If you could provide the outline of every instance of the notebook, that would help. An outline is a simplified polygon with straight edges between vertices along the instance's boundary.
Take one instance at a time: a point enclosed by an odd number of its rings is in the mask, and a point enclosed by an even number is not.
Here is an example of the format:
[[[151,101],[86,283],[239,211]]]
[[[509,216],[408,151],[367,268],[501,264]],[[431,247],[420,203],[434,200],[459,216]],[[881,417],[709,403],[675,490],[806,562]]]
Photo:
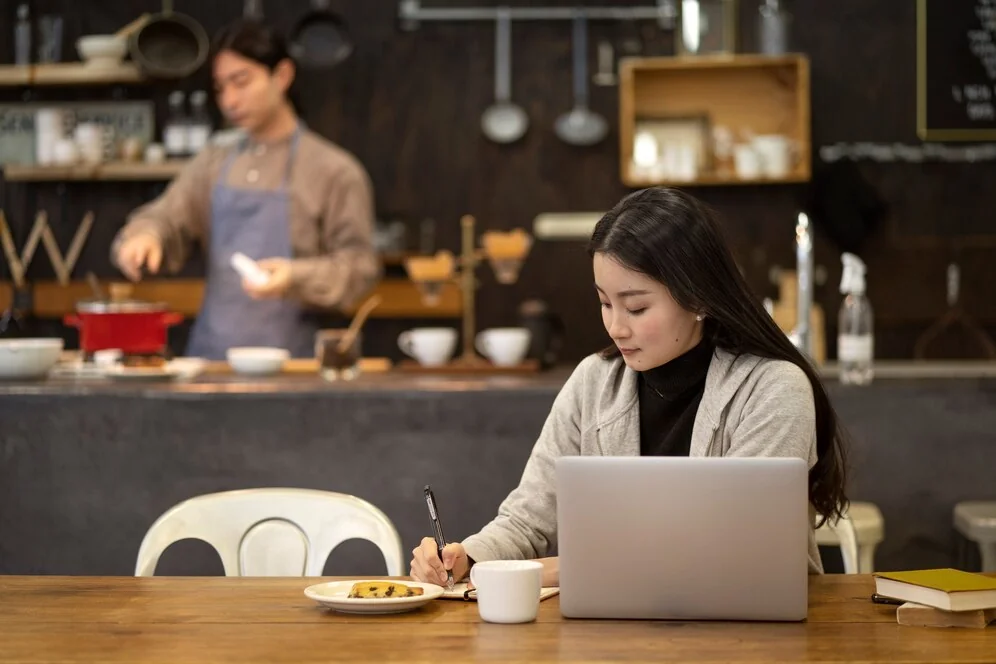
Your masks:
[[[444,587],[444,592],[440,599],[452,599],[470,601],[476,601],[476,590],[472,589],[468,591],[468,584],[465,582],[455,584],[452,590]],[[540,598],[541,601],[559,594],[559,587],[545,587],[541,589]]]
[[[937,569],[881,573],[875,573],[876,592],[885,596],[949,611],[967,611],[996,608],[996,579],[954,569]]]

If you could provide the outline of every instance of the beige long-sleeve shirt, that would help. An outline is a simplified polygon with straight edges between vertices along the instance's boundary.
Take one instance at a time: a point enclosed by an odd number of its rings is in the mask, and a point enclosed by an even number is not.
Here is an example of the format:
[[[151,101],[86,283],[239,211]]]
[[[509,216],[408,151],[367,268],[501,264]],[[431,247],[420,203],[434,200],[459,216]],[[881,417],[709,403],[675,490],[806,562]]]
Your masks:
[[[291,283],[288,295],[311,309],[340,309],[352,305],[377,283],[382,269],[373,244],[374,211],[372,186],[364,168],[351,154],[306,129],[301,134],[288,179],[290,198]],[[182,170],[159,198],[133,212],[113,243],[114,254],[122,241],[139,233],[151,233],[162,239],[165,268],[172,273],[180,270],[186,261],[193,243],[209,243],[212,191],[227,157],[236,150],[226,181],[230,187],[273,191],[283,184],[290,156],[291,138],[271,143],[254,143],[207,147]]]

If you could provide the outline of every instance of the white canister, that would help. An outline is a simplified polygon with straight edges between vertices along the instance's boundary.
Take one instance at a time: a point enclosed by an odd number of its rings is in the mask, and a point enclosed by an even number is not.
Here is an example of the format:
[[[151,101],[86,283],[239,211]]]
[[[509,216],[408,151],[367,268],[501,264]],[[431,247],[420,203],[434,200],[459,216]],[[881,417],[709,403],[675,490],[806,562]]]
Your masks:
[[[49,165],[56,162],[55,151],[57,142],[65,137],[65,112],[59,109],[45,108],[36,111],[34,120],[35,128],[36,162],[41,165]]]

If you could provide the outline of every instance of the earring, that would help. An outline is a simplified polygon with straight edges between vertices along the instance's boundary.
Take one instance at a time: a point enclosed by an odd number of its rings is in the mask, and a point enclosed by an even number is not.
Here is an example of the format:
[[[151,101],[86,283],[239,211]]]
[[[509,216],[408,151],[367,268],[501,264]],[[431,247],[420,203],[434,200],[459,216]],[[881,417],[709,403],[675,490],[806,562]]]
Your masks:
[[[698,314],[697,316],[696,314],[696,320],[698,321],[702,321],[704,317],[702,314]]]

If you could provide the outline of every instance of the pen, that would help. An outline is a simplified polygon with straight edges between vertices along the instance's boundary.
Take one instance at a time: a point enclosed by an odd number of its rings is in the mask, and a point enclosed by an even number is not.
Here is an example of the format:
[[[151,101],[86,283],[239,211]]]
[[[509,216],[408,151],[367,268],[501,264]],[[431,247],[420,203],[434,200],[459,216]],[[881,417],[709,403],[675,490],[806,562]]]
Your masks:
[[[903,605],[904,601],[874,593],[871,598],[873,603],[882,604],[899,605]]]
[[[443,549],[446,544],[439,518],[434,496],[430,486],[426,485],[424,489],[424,494],[428,509],[433,532],[437,547],[437,551],[440,561],[442,561],[443,553]],[[452,590],[454,585],[452,571],[447,569],[447,587]]]

